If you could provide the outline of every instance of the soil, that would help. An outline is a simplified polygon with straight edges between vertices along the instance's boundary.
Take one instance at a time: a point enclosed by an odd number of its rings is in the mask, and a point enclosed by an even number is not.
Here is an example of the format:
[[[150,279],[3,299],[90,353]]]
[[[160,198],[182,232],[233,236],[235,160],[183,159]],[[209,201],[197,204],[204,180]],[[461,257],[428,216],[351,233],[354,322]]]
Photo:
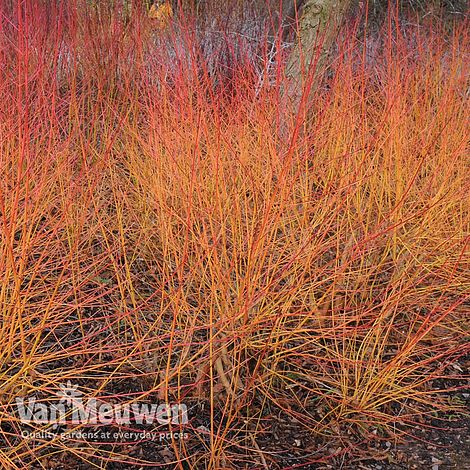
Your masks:
[[[441,389],[448,402],[457,404],[462,411],[458,414],[433,413],[424,415],[429,418],[419,418],[414,426],[397,424],[397,433],[403,437],[397,442],[372,430],[377,439],[363,440],[351,430],[338,429],[337,436],[315,436],[308,432],[290,415],[272,415],[264,427],[267,431],[257,440],[256,447],[245,441],[245,449],[258,449],[241,451],[242,445],[227,451],[230,463],[220,469],[261,469],[286,470],[290,469],[337,470],[470,470],[470,392],[469,381],[470,357],[464,357],[450,367],[458,369],[460,379],[456,382],[448,379],[439,379],[432,385],[437,389]],[[104,467],[102,461],[95,460],[98,467],[114,470],[176,469],[174,452],[170,444],[153,441],[144,441],[132,444],[128,443],[119,445],[119,449],[131,459],[145,460],[149,464],[109,463]],[[188,455],[204,454],[208,453],[210,420],[208,402],[195,401],[189,404],[191,420],[186,445]],[[41,466],[31,465],[31,469],[67,469],[88,470],[97,467],[78,461],[69,453],[42,462]],[[203,469],[207,467],[203,462],[197,466],[183,464],[184,469]],[[213,417],[216,421],[224,419],[221,415]],[[113,449],[109,444],[103,444],[103,448]],[[454,391],[446,392],[452,386]]]

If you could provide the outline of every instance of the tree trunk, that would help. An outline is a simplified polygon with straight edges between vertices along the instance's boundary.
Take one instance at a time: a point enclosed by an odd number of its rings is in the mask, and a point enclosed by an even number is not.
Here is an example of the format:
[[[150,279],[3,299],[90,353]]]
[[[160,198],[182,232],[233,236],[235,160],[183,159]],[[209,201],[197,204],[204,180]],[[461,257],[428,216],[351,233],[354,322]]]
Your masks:
[[[321,77],[321,73],[325,66],[340,25],[352,0],[293,0],[284,23],[288,26],[294,24],[295,36],[295,45],[289,57],[286,68],[287,84],[285,92],[296,108],[298,107],[305,85],[316,87]]]

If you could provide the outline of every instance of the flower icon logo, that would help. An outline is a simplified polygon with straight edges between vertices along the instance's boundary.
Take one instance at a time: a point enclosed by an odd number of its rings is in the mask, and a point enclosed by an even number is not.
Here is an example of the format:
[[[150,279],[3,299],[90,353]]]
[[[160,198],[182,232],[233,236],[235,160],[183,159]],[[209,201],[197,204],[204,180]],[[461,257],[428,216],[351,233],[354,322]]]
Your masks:
[[[68,405],[72,405],[78,401],[81,401],[81,396],[83,393],[78,389],[78,385],[74,385],[69,381],[65,384],[60,384],[60,392],[57,394],[60,398],[60,402]]]

